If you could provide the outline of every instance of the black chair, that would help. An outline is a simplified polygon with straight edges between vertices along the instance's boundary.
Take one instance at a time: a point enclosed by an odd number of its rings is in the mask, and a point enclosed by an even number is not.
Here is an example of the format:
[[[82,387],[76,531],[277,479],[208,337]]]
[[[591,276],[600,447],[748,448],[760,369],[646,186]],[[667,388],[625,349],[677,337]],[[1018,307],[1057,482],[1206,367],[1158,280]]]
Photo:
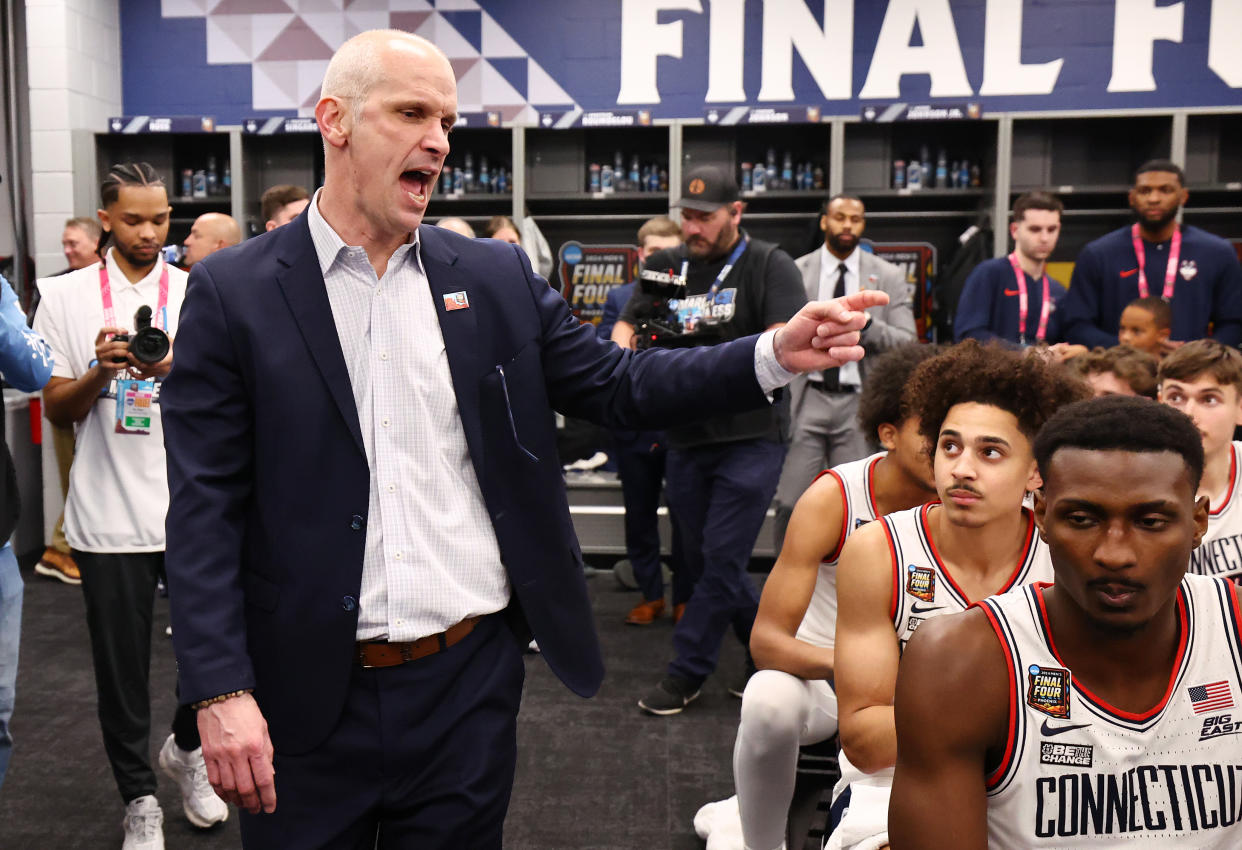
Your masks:
[[[839,737],[835,735],[824,741],[802,747],[797,762],[795,787],[787,818],[786,844],[787,850],[820,850],[828,829],[828,817],[832,791],[840,776],[838,760]]]

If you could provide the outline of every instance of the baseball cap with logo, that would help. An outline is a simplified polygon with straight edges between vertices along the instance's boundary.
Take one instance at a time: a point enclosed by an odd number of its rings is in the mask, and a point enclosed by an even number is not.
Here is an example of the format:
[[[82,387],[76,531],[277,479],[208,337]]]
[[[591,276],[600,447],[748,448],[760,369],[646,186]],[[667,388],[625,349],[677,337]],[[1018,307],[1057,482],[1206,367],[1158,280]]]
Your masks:
[[[680,206],[686,208],[704,212],[712,212],[724,205],[739,199],[739,190],[737,184],[730,171],[715,165],[703,165],[690,170],[683,178]]]

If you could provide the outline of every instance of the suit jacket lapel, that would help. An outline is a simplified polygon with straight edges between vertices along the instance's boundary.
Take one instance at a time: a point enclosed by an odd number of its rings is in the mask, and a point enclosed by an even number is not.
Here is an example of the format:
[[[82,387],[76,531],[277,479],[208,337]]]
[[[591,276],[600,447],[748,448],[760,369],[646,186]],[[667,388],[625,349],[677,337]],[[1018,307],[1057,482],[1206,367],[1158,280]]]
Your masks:
[[[819,293],[821,270],[821,256],[818,248],[808,262],[804,279],[804,285],[806,289],[808,300],[812,301],[819,300]]]
[[[354,397],[318,258],[311,240],[306,215],[285,226],[291,231],[283,242],[284,253],[277,259],[283,267],[277,274],[277,280],[315,363],[360,452],[366,456]]]
[[[420,257],[429,285],[434,309],[439,320],[460,415],[472,460],[477,472],[481,475],[483,470],[482,427],[479,411],[478,383],[482,375],[477,332],[477,310],[482,308],[482,289],[469,289],[459,270],[454,269],[458,256],[435,226],[424,225],[419,228]],[[452,310],[446,309],[446,297],[464,292],[469,306]]]

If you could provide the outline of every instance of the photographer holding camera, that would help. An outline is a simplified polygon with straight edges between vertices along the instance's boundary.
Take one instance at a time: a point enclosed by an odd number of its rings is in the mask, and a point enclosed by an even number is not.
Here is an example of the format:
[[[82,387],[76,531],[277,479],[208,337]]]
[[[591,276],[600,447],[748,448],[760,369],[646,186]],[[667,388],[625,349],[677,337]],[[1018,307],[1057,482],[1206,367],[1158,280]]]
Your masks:
[[[157,781],[149,759],[150,705],[148,678],[153,610],[157,581],[163,570],[168,489],[158,389],[172,367],[171,340],[186,291],[187,273],[165,263],[160,252],[168,234],[171,209],[162,179],[146,162],[115,165],[102,182],[100,220],[111,246],[99,263],[41,283],[42,304],[34,324],[54,352],[53,375],[44,392],[46,416],[54,425],[77,426],[77,441],[64,517],[65,533],[81,573],[98,695],[98,711],[105,749],[126,808],[124,850],[162,849],[162,813],[154,796]],[[194,711],[181,705],[159,755],[160,766],[180,786],[186,818],[203,829],[228,818],[228,809],[208,785]]]
[[[675,715],[697,696],[702,683],[715,669],[722,640],[730,627],[746,647],[760,598],[746,568],[775,490],[785,453],[787,405],[781,404],[668,429],[665,496],[680,530],[686,569],[698,581],[674,632],[675,657],[661,683],[639,701],[639,706],[653,715]],[[739,227],[743,208],[736,183],[728,170],[710,164],[693,169],[684,177],[680,207],[684,245],[650,255],[640,276],[640,286],[627,305],[613,334],[614,342],[632,326],[635,346],[683,347],[715,344],[784,325],[806,302],[806,294],[793,259],[775,245],[751,238]],[[739,696],[744,683],[730,685]]]

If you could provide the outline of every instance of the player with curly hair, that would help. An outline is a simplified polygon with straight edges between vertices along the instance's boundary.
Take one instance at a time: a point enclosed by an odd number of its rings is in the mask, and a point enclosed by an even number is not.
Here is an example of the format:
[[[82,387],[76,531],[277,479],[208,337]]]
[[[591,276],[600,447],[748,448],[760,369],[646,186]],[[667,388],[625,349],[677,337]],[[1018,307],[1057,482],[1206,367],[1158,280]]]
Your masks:
[[[1023,502],[1041,484],[1032,447],[1037,431],[1060,406],[1090,396],[1088,387],[1057,365],[1018,351],[968,340],[919,366],[906,384],[903,398],[911,416],[917,417],[932,460],[936,489],[941,501],[889,515],[850,536],[838,561],[838,609],[834,683],[839,701],[842,780],[838,785],[833,817],[844,811],[827,847],[867,850],[888,846],[887,815],[896,747],[893,705],[899,662],[906,643],[924,619],[965,610],[975,601],[1036,581],[1051,581],[1052,569],[1047,549],[1035,532],[1034,516]]]
[[[823,471],[797,500],[778,559],[765,583],[749,644],[758,671],[746,683],[734,753],[735,797],[704,805],[695,816],[695,831],[713,847],[778,847],[785,836],[786,818],[794,790],[799,747],[830,739],[837,731],[837,699],[832,687],[836,609],[836,560],[849,534],[880,516],[916,506],[936,497],[931,468],[917,422],[903,402],[902,388],[918,366],[942,351],[938,346],[910,343],[883,353],[873,362],[858,402],[858,418],[862,431],[882,450],[870,456]]]

